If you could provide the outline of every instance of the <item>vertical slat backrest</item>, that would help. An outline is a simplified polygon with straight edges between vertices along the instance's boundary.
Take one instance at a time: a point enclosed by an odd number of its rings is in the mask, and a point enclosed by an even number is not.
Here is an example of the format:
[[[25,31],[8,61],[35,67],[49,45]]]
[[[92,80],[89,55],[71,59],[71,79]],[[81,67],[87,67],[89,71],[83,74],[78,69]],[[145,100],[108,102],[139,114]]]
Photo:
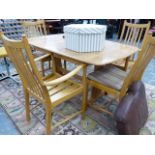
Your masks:
[[[23,86],[33,95],[37,98],[42,101],[49,100],[46,98],[49,98],[47,90],[43,83],[43,81],[37,69],[35,62],[34,62],[32,53],[26,37],[25,38],[24,36],[22,41],[17,41],[6,38],[2,33],[0,35],[3,41],[3,43],[7,51],[9,57],[15,66],[20,76],[23,83]]]
[[[124,90],[126,91],[129,85],[134,81],[141,80],[143,73],[150,61],[152,59],[155,54],[155,38],[154,36],[153,38],[151,33],[148,33],[145,38],[144,42],[142,46],[142,49],[138,56],[138,57],[133,66],[124,82],[122,91]]]
[[[24,32],[27,36],[27,37],[31,38],[32,37],[40,36],[48,34],[47,33],[45,25],[44,20],[38,20],[36,21],[24,21],[23,24]]]
[[[120,42],[125,43],[123,44],[127,44],[138,47],[143,44],[143,40],[148,32],[148,31],[150,27],[150,22],[147,24],[138,24],[128,23],[125,19],[122,31],[120,38]]]
[[[145,69],[153,57],[154,57],[155,53],[155,37],[152,37],[152,33],[149,33],[147,37],[145,42],[144,43],[142,50],[142,52],[143,52],[145,53],[140,53],[139,56],[141,59],[141,60],[138,65],[135,76],[134,77],[135,80],[140,80],[145,70]],[[143,50],[144,48],[144,52]]]

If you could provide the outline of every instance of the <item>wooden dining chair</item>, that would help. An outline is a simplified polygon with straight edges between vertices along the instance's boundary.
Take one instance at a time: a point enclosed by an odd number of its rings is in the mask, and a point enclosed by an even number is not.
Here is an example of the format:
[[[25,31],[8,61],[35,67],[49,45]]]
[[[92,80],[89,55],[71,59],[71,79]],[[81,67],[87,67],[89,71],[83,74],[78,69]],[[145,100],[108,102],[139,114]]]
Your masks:
[[[73,114],[55,125],[55,127],[71,119],[79,114],[84,112],[86,108],[86,83],[86,67],[83,65],[79,65],[73,70],[67,74],[62,76],[55,71],[56,66],[55,65],[54,56],[50,56],[52,57],[53,74],[50,75],[43,78],[41,76],[38,71],[35,63],[33,57],[32,52],[27,39],[24,35],[21,41],[10,40],[3,35],[3,33],[0,33],[0,37],[2,38],[4,45],[7,51],[8,55],[14,64],[20,76],[23,85],[25,96],[25,101],[26,117],[27,121],[30,121],[30,106],[29,99],[30,95],[37,99],[39,101],[45,106],[46,114],[46,128],[47,134],[50,134],[52,130],[52,123],[51,125],[53,110],[54,108],[75,96],[81,93],[83,93],[83,97],[82,106],[81,110]],[[82,84],[80,81],[79,83],[72,79],[80,70],[83,70],[84,74],[82,81]]]
[[[24,32],[27,36],[29,38],[39,36],[47,35],[46,27],[44,21],[45,20],[39,20],[35,21],[23,21],[22,26],[23,24]]]
[[[22,26],[23,24],[24,32],[28,38],[30,38],[40,36],[47,35],[46,27],[44,21],[45,20],[39,20],[35,21],[23,21]],[[46,61],[47,63],[48,61],[48,69],[52,68],[51,67],[51,58],[50,54],[44,54],[42,59],[40,59],[41,63],[41,68],[43,76],[45,76],[45,72],[46,70],[44,65]],[[38,52],[33,54],[36,56],[38,56]]]
[[[46,28],[44,20],[39,20],[35,21],[24,21],[23,23],[24,31],[28,38],[40,36],[47,35],[47,33]],[[49,63],[49,68],[51,68],[50,63],[51,65],[50,61],[51,59],[49,58],[51,58],[49,54],[46,54],[46,58],[45,56],[44,59],[41,59],[41,66],[43,75],[44,77],[45,73],[44,62],[48,61]],[[65,59],[63,62],[64,69],[66,70],[67,68],[67,63]]]
[[[120,43],[127,44],[133,46],[137,46],[135,47],[141,48],[142,46],[147,33],[148,33],[150,26],[150,22],[147,23],[149,24],[142,24],[128,23],[125,19],[121,35],[119,41]],[[130,65],[131,67],[134,63],[134,59],[135,55],[131,56],[125,59],[126,60],[121,60],[115,63],[113,64],[115,64],[121,68],[126,71],[129,67]]]
[[[140,80],[141,80],[144,71],[148,64],[155,54],[155,37],[152,37],[152,34],[148,33],[150,34],[147,34],[143,44],[142,49],[139,53],[139,54],[133,66],[129,72],[124,71],[121,69],[112,64],[108,65],[107,65],[88,75],[88,84],[93,87],[94,87],[115,97],[120,101],[122,98],[126,93],[130,84],[135,81]],[[109,113],[109,111],[107,111],[102,107],[97,107],[95,106],[97,105],[93,106],[106,112]],[[91,104],[91,99],[90,102]]]

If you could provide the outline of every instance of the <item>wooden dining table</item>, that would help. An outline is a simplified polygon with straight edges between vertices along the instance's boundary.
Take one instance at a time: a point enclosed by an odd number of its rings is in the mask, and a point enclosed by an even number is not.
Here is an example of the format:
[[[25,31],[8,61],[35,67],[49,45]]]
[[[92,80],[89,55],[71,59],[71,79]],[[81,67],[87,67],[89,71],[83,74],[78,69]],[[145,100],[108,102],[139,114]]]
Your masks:
[[[60,56],[63,58],[69,59],[75,61],[85,64],[89,65],[102,66],[115,62],[128,57],[140,50],[136,47],[128,45],[123,44],[118,42],[113,41],[105,40],[105,45],[102,51],[93,52],[89,52],[85,53],[86,52],[81,53],[67,49],[65,47],[65,40],[63,36],[65,35],[61,34],[57,34],[55,35],[50,35],[42,36],[31,38],[29,40],[29,44],[38,50],[41,50],[42,52],[55,54]]]
[[[96,66],[95,68],[116,62],[122,59],[124,59],[132,55],[140,50],[139,48],[132,46],[113,41],[105,40],[105,45],[102,51],[93,52],[81,53],[67,49],[65,47],[65,41],[64,34],[57,34],[55,35],[50,35],[42,36],[31,38],[29,40],[29,44],[35,48],[36,49],[46,53],[53,54],[56,56],[56,60],[55,61],[57,68],[57,72],[60,72],[59,67],[60,69],[61,63],[61,58],[64,59],[71,61],[71,62],[80,63],[87,65],[92,65]],[[96,90],[94,90],[94,97],[95,97],[98,91]]]

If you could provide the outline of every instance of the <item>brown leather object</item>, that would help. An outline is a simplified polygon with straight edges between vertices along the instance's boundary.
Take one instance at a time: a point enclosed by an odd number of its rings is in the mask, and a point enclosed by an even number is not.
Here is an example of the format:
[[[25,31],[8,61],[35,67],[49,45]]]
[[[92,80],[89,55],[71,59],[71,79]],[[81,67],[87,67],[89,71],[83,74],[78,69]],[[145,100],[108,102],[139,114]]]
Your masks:
[[[138,134],[141,127],[143,127],[143,126],[147,119],[148,115],[148,110],[146,97],[144,84],[140,81],[137,81],[132,84],[129,89],[126,96],[123,98],[117,108],[114,116],[116,121],[116,125],[119,134],[132,135]]]

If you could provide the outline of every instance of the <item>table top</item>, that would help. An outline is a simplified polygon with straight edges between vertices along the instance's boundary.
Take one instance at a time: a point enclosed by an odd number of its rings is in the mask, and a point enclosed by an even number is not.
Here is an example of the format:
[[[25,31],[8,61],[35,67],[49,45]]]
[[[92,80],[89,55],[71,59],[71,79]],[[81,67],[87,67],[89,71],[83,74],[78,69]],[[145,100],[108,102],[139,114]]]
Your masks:
[[[63,38],[63,34],[58,34],[56,35],[50,35],[42,36],[31,38],[29,40],[30,45],[43,51],[49,53],[54,53],[60,55],[60,56],[64,56],[71,59],[87,64],[91,64],[93,65],[100,66],[112,63],[125,58],[131,55],[140,50],[136,47],[131,46],[123,44],[117,42],[105,40],[105,46],[103,50],[99,52],[81,53],[66,49],[65,47],[65,43]]]

